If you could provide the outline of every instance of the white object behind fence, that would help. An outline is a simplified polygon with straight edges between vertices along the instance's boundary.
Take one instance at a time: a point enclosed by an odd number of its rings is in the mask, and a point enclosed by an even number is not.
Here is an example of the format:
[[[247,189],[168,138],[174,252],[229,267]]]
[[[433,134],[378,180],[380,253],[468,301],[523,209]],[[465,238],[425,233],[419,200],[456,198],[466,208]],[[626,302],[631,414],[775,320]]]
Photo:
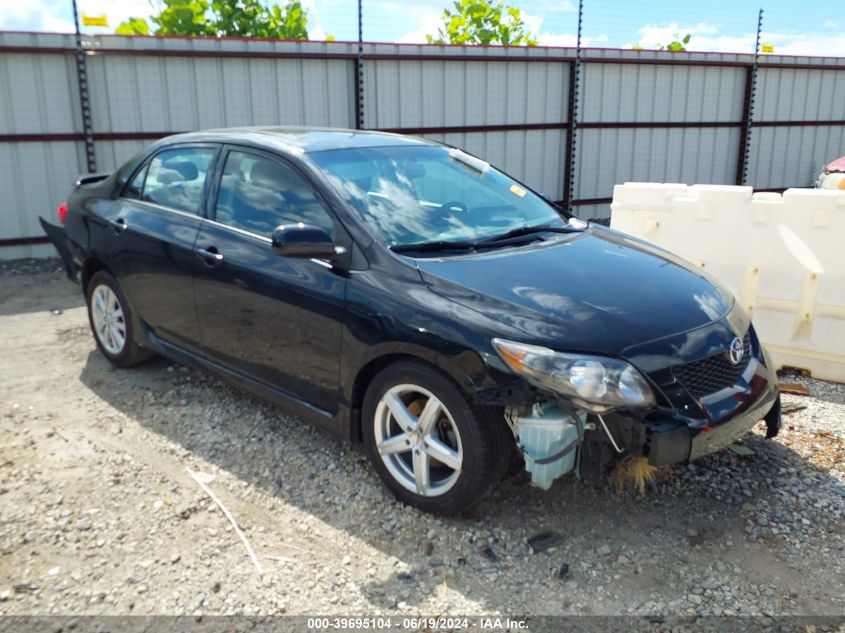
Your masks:
[[[759,335],[771,353],[778,368],[789,366],[808,370],[818,378],[845,382],[845,191],[826,191],[814,189],[790,189],[783,193],[752,193],[751,187],[644,183],[628,183],[615,186],[611,214],[611,227],[649,241],[693,262],[730,286],[736,294],[739,302],[752,316]]]

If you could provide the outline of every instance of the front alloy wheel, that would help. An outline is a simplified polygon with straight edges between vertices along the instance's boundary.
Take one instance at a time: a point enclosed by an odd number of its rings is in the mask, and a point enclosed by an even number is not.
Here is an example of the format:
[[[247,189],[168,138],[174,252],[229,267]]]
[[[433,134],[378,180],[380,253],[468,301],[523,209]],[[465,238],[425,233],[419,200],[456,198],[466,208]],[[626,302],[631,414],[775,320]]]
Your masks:
[[[452,380],[433,367],[408,359],[391,365],[379,373],[369,386],[362,406],[362,436],[373,466],[397,499],[425,511],[450,514],[465,510],[480,500],[500,482],[509,464],[513,441],[500,408],[472,406],[467,396]]]
[[[459,479],[463,461],[463,451],[460,434],[451,414],[441,401],[425,388],[411,384],[400,384],[388,390],[380,400],[375,413],[375,432],[376,448],[386,468],[395,479],[408,490],[424,497],[436,497],[449,491]]]

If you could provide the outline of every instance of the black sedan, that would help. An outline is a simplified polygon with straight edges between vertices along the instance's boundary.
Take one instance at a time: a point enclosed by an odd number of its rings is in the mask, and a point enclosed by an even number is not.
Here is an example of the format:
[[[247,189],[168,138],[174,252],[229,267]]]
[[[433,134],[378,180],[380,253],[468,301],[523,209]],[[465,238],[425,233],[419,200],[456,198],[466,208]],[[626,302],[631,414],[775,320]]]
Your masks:
[[[517,453],[535,484],[543,488],[567,473],[598,484],[618,462],[639,456],[656,465],[685,462],[726,445],[764,418],[773,437],[780,426],[776,373],[747,316],[726,289],[697,268],[650,244],[574,218],[484,161],[457,149],[416,138],[362,131],[283,128],[243,128],[176,135],[157,142],[114,173],[82,177],[59,212],[61,226],[41,221],[65,262],[69,276],[81,282],[97,347],[112,364],[125,368],[159,354],[211,372],[338,433],[367,452],[378,473],[398,499],[427,511],[458,512],[479,500],[499,483]]]

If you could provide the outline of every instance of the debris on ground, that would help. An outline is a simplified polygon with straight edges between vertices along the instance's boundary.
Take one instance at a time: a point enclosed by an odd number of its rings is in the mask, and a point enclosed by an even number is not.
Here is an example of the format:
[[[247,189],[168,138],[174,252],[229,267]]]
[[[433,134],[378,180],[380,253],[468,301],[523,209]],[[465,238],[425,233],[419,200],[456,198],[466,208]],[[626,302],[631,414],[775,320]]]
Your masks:
[[[633,456],[621,462],[614,467],[611,475],[618,491],[621,492],[629,486],[638,491],[640,495],[645,495],[647,485],[656,478],[659,472],[658,468],[650,464],[647,457],[642,456]]]
[[[787,383],[781,382],[779,385],[779,393],[802,396],[810,396],[811,394],[809,390],[806,386],[796,383]]]
[[[547,550],[557,546],[563,541],[563,537],[558,533],[551,531],[545,531],[527,539],[529,546],[531,547],[532,553],[536,554]]]

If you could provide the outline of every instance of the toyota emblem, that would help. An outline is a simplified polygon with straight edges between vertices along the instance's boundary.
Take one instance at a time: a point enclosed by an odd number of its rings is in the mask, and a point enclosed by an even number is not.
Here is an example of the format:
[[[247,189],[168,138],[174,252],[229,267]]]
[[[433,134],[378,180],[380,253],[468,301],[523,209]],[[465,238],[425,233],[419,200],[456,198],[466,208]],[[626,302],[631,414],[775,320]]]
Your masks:
[[[738,337],[736,337],[731,341],[728,354],[730,362],[734,365],[738,365],[741,361],[744,355],[744,342]]]

